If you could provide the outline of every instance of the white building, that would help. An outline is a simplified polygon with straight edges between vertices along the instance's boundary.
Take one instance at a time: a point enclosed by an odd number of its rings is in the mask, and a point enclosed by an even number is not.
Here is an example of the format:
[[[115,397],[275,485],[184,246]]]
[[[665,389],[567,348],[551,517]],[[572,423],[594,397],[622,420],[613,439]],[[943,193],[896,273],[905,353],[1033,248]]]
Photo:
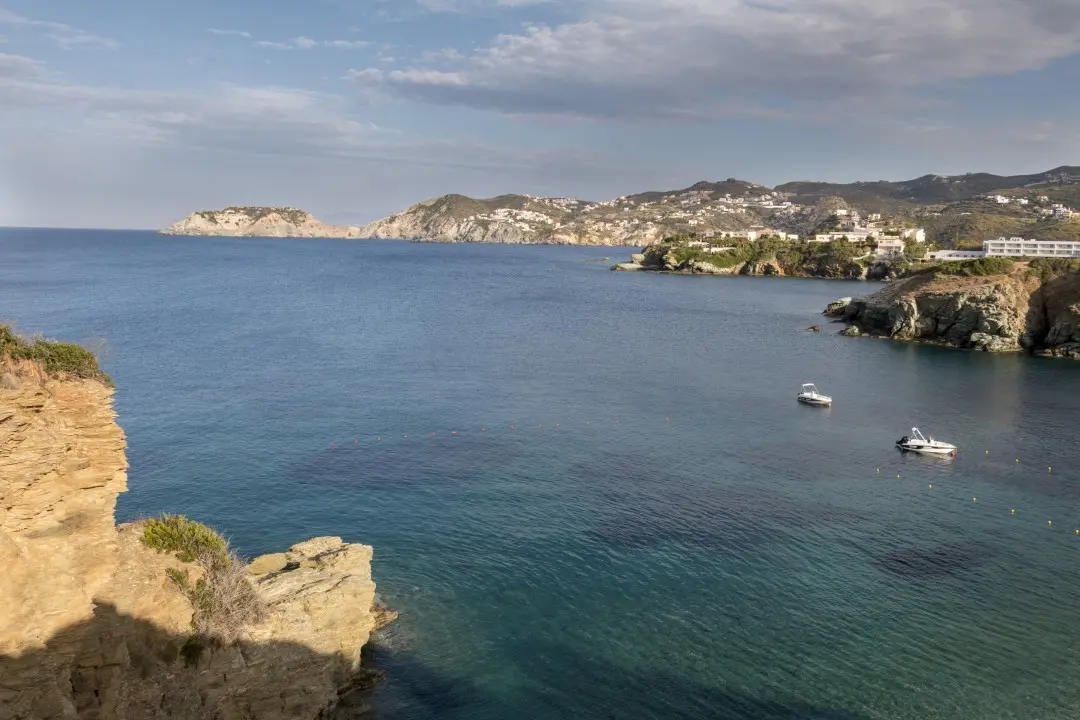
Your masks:
[[[904,240],[894,237],[880,237],[877,242],[877,249],[876,254],[880,256],[895,254],[903,254],[905,248],[905,244]]]
[[[1041,241],[1033,239],[1025,239],[1021,237],[1000,238],[984,241],[983,246],[986,256],[991,257],[1080,257],[1080,242],[1062,241]]]
[[[1000,195],[988,195],[987,198],[992,200],[999,204],[1007,204],[1010,200],[1008,197]]]
[[[940,250],[927,253],[926,259],[933,260],[951,261],[977,259],[986,257],[986,251],[964,250]]]
[[[1052,207],[1052,213],[1054,218],[1059,219],[1066,219],[1071,217],[1075,212],[1062,204],[1054,204]]]
[[[861,243],[866,242],[868,238],[872,238],[876,236],[877,231],[861,230],[850,230],[848,231],[839,231],[828,233],[819,234],[807,239],[807,242],[828,243],[837,241],[846,240],[852,243]]]

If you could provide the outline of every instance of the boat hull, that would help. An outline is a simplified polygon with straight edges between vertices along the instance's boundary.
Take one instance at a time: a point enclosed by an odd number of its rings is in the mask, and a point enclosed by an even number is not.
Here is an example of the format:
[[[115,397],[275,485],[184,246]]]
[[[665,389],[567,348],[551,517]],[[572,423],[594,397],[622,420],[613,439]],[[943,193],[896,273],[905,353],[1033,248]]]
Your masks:
[[[923,446],[919,445],[914,446],[897,443],[897,447],[903,451],[934,455],[953,455],[956,451],[956,447]]]
[[[831,398],[811,397],[798,396],[797,398],[798,402],[812,406],[825,407],[831,406]]]

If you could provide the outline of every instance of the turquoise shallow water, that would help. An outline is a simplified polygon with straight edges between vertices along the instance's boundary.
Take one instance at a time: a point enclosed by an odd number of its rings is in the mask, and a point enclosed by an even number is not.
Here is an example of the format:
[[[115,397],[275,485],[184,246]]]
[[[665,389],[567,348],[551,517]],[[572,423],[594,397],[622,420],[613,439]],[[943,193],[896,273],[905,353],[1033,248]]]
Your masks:
[[[799,332],[835,297],[871,291],[872,285],[803,280],[680,277],[608,272],[608,263],[587,263],[621,250],[163,237],[135,232],[0,230],[0,317],[17,320],[21,330],[95,344],[118,384],[117,409],[130,443],[130,491],[120,498],[120,519],[163,511],[184,512],[224,529],[245,554],[267,553],[314,535],[335,534],[374,545],[379,593],[402,614],[374,652],[390,678],[375,700],[384,718],[612,718],[1047,719],[1080,718],[1080,447],[1080,365],[918,347]],[[951,462],[899,455],[892,445],[913,424],[962,448]],[[798,406],[793,395],[808,380],[837,398],[830,411]]]

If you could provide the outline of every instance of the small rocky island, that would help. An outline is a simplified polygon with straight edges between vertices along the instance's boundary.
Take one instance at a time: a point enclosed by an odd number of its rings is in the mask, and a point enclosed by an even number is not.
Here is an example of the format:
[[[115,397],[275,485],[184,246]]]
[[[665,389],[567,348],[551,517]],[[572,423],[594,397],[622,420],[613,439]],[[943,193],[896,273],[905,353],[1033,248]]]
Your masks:
[[[39,720],[106,717],[113,720],[258,718],[262,720],[310,720],[333,717],[332,709],[360,694],[378,675],[361,663],[361,650],[393,613],[376,606],[370,547],[326,536],[295,544],[285,552],[242,562],[218,533],[183,516],[166,516],[118,526],[113,521],[117,497],[127,486],[124,433],[114,420],[112,384],[89,351],[69,344],[24,340],[0,325],[0,581],[0,717]]]
[[[864,298],[844,298],[829,305],[823,313],[847,325],[843,335],[881,337],[993,352],[1028,351],[1040,356],[1080,359],[1080,260],[1040,258],[1027,263],[1001,258],[987,258],[968,262],[945,263],[915,272]]]
[[[201,210],[159,232],[166,235],[301,238],[368,238],[358,226],[336,226],[323,223],[304,211],[287,207],[247,207],[233,206],[218,210]]]

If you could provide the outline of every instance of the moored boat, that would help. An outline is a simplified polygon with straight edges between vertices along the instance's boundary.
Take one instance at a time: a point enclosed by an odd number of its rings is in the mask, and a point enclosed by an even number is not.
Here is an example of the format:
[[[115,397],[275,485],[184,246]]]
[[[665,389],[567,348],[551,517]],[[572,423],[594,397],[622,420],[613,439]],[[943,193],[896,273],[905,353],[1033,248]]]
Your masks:
[[[918,428],[912,427],[910,435],[906,435],[895,443],[900,450],[929,454],[955,456],[956,446],[952,444],[924,437]]]
[[[832,398],[819,392],[813,383],[806,383],[801,386],[801,390],[797,395],[797,400],[802,403],[815,406],[827,407],[831,406]]]

